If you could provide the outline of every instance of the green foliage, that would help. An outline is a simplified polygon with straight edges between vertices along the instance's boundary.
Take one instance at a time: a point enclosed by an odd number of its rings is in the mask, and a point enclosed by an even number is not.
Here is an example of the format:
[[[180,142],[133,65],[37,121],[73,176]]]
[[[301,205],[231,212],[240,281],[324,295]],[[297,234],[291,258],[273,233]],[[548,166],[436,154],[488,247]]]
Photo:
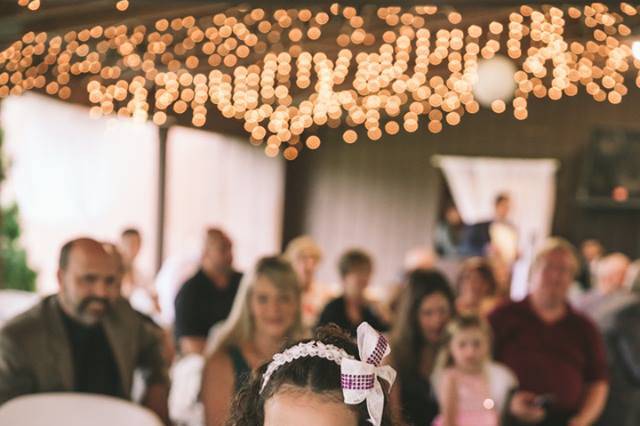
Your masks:
[[[28,266],[26,252],[19,245],[18,240],[20,236],[19,211],[17,205],[14,204],[6,208],[2,208],[0,212],[0,288],[30,291],[35,291],[36,278],[37,273]],[[2,151],[2,133],[0,129],[0,188],[5,175],[4,173],[6,164]]]

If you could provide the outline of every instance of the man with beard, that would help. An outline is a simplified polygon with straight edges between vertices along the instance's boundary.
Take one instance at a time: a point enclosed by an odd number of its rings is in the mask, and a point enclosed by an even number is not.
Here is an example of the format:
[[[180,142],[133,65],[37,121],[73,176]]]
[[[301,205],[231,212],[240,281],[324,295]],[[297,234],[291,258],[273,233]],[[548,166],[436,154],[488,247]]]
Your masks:
[[[100,394],[130,399],[134,370],[139,369],[146,381],[146,393],[142,402],[164,419],[168,418],[167,412],[168,378],[166,366],[161,354],[161,331],[130,306],[120,295],[122,268],[120,257],[115,255],[109,246],[88,238],[71,240],[63,246],[60,253],[58,274],[59,292],[45,298],[36,306],[8,322],[0,332],[0,404],[20,395],[44,392],[67,391]]]

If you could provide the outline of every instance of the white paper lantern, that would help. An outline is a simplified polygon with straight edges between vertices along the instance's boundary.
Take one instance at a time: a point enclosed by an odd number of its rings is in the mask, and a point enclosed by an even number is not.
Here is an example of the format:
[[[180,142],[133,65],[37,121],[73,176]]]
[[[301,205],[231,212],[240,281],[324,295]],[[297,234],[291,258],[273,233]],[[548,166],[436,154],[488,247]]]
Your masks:
[[[475,97],[480,104],[485,107],[490,107],[491,103],[496,100],[502,100],[506,102],[513,98],[516,87],[514,76],[516,68],[512,60],[504,56],[498,55],[490,59],[479,61],[477,70],[478,76],[478,80],[474,87],[473,92]]]
[[[636,59],[640,60],[640,41],[634,41],[632,44],[632,53],[635,59]]]

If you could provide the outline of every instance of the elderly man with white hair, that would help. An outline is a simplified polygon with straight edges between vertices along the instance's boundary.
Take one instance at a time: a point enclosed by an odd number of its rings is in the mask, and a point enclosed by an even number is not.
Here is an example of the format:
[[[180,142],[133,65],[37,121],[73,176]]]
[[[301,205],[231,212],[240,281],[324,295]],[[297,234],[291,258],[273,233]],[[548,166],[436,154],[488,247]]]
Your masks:
[[[626,256],[620,253],[613,253],[603,258],[598,266],[596,287],[576,303],[576,307],[581,310],[594,321],[603,335],[605,343],[610,377],[610,393],[603,413],[597,425],[605,426],[634,426],[640,424],[640,352],[640,297],[632,293],[626,285],[626,277],[630,262]]]
[[[626,304],[629,297],[629,292],[625,287],[625,281],[626,273],[630,263],[629,258],[621,253],[614,253],[606,256],[600,261],[596,275],[596,284],[594,288],[576,300],[575,307],[590,316],[594,321],[598,322],[611,313],[619,310],[619,304]]]
[[[516,425],[533,424],[540,426],[591,426],[598,419],[607,398],[608,382],[605,348],[600,334],[593,323],[567,303],[568,292],[578,268],[578,262],[574,247],[564,239],[552,238],[545,242],[534,258],[529,276],[530,294],[522,301],[504,303],[488,316],[494,333],[494,354],[497,361],[505,364],[514,371],[520,384],[509,405],[509,414]]]

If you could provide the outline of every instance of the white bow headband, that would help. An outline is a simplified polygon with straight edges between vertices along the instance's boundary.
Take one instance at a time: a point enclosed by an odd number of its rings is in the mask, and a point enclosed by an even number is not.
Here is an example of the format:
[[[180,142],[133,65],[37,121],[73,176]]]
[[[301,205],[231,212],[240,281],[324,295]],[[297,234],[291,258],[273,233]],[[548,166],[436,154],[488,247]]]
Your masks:
[[[395,380],[396,374],[395,370],[389,366],[380,366],[381,360],[390,353],[390,348],[385,338],[381,335],[367,323],[363,321],[357,329],[357,339],[359,354],[361,361],[355,359],[344,350],[333,345],[315,341],[301,343],[275,355],[263,376],[260,392],[263,391],[272,375],[278,368],[297,359],[307,357],[318,357],[332,361],[341,366],[341,384],[345,404],[352,405],[358,404],[366,399],[370,422],[376,426],[380,426],[384,407],[384,393],[377,377],[387,381],[390,388]]]

